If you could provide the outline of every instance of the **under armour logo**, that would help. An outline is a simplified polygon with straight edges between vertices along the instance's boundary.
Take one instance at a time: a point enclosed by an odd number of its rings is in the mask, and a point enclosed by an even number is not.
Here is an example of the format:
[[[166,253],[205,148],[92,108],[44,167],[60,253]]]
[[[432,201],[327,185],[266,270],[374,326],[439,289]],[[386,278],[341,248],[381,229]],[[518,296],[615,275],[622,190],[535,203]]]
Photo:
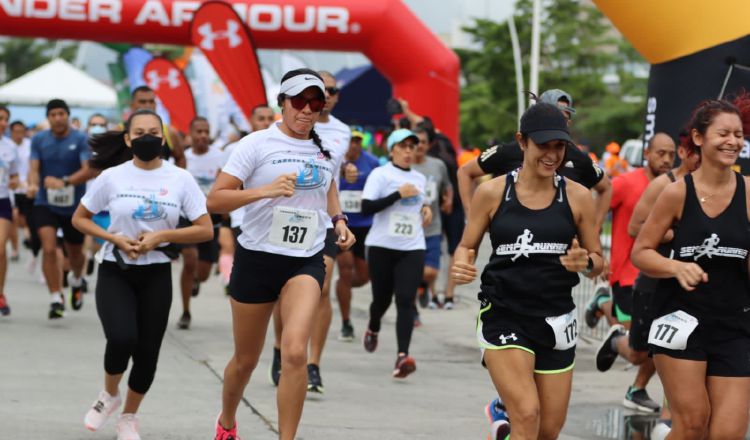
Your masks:
[[[174,68],[170,68],[165,76],[160,76],[158,72],[154,70],[152,70],[147,73],[148,83],[149,87],[154,90],[158,90],[160,88],[160,84],[164,83],[168,84],[169,88],[172,89],[179,87],[180,83],[180,72]]]
[[[500,339],[501,343],[504,345],[506,344],[508,340],[516,341],[517,339],[515,333],[512,333],[508,336],[504,335],[500,335],[498,339]]]
[[[238,46],[243,42],[239,34],[240,24],[235,20],[227,20],[227,26],[226,30],[220,31],[214,31],[211,23],[206,23],[198,27],[198,33],[203,37],[199,45],[201,49],[210,51],[214,49],[214,44],[215,40],[228,39],[229,48],[234,48]]]

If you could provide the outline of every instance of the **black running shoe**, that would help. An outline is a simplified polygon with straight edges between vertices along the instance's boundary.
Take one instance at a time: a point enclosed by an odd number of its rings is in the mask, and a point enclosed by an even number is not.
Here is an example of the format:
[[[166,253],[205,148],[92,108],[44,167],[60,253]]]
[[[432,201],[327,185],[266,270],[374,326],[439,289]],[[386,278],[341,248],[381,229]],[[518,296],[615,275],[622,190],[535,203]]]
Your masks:
[[[191,322],[191,316],[190,312],[183,312],[183,313],[177,324],[179,330],[180,329],[185,330],[189,329]]]
[[[49,319],[59,319],[64,317],[64,304],[58,302],[54,302],[50,304],[49,317]]]
[[[89,292],[87,279],[83,278],[81,280],[81,287],[82,291],[84,294]]]
[[[634,389],[633,387],[629,387],[622,404],[627,408],[646,413],[656,413],[660,411],[660,405],[652,400],[645,389]]]
[[[307,388],[308,392],[323,394],[325,390],[323,386],[319,368],[316,364],[308,364],[308,384]]]
[[[619,324],[616,324],[611,327],[607,335],[602,342],[596,353],[595,362],[597,370],[604,373],[610,369],[617,358],[618,354],[612,347],[612,341],[613,339],[627,334],[625,327]]]
[[[200,291],[200,282],[194,280],[192,289],[191,291],[191,295],[192,297],[196,297],[199,295]]]
[[[71,306],[73,310],[77,311],[81,309],[83,305],[83,296],[84,292],[83,288],[84,284],[82,283],[78,286],[71,286]]]
[[[87,276],[89,276],[93,274],[95,266],[95,262],[94,258],[89,258],[87,262],[86,273]]]
[[[280,349],[274,347],[273,354],[273,359],[269,371],[269,377],[270,381],[273,386],[278,386],[280,378],[281,370],[281,360]]]
[[[608,286],[601,286],[596,291],[586,308],[584,316],[586,324],[589,328],[594,328],[598,323],[600,318],[603,313],[599,306],[601,299],[605,297],[610,297],[609,289]]]
[[[346,342],[352,342],[355,340],[354,329],[350,321],[346,320],[347,321],[343,321],[341,330],[338,340]]]
[[[420,307],[424,308],[428,307],[430,300],[430,293],[428,287],[424,282],[418,288],[417,292],[418,300]]]

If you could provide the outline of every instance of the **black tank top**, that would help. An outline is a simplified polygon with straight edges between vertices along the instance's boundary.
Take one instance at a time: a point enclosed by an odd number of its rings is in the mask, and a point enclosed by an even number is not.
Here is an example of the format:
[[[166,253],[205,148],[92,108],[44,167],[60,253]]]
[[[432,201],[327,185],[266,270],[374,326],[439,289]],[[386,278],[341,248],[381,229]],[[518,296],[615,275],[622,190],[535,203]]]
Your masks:
[[[638,275],[634,284],[634,290],[645,293],[656,293],[659,285],[660,279],[650,277],[640,272]],[[671,243],[663,243],[658,246],[657,251],[661,256],[670,257],[671,251]],[[671,170],[667,172],[667,176],[673,184],[676,180],[676,178]]]
[[[560,256],[565,254],[577,233],[577,229],[567,197],[564,179],[555,174],[555,184],[557,191],[551,204],[544,209],[532,210],[522,205],[517,197],[515,188],[518,172],[514,171],[506,176],[506,188],[499,207],[491,221],[489,230],[493,251],[481,277],[481,295],[497,306],[508,308],[519,314],[544,317],[557,316],[570,312],[575,307],[571,295],[572,288],[579,283],[579,275],[566,270],[559,260]]]
[[[675,235],[672,245],[675,260],[697,263],[708,275],[708,282],[699,284],[694,291],[688,292],[682,289],[676,279],[670,279],[671,287],[671,296],[667,302],[663,311],[667,313],[677,310],[683,310],[699,319],[720,320],[736,318],[750,309],[750,284],[748,280],[747,255],[750,248],[750,230],[747,213],[744,179],[740,174],[736,174],[737,187],[729,205],[721,214],[714,218],[708,217],[701,208],[691,175],[685,176],[686,192],[684,207],[679,227],[675,229]]]

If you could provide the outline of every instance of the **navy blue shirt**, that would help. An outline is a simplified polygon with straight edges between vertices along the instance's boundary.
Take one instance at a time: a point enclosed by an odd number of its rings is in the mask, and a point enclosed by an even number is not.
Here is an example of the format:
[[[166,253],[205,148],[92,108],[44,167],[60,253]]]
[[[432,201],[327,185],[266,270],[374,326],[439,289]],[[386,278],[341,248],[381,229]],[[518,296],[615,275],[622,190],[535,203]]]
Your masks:
[[[380,166],[380,162],[377,157],[363,150],[358,159],[352,162],[357,168],[358,172],[358,177],[356,182],[352,183],[347,182],[342,176],[339,186],[339,191],[362,191],[368,176],[372,170]],[[358,213],[347,212],[342,205],[342,211],[345,212],[349,220],[349,225],[353,227],[371,227],[373,220],[373,215],[365,215]]]
[[[65,176],[70,176],[82,168],[82,163],[90,159],[90,151],[85,134],[81,132],[71,128],[67,136],[60,138],[54,136],[50,130],[41,131],[32,138],[30,160],[38,160],[40,164],[39,169],[40,178],[39,183],[40,188],[35,199],[35,205],[49,206],[50,210],[61,215],[72,215],[85,192],[85,184],[76,185],[74,191],[74,200],[70,203],[61,203],[68,206],[55,206],[48,204],[47,191],[44,187],[44,178],[50,176],[61,178]]]

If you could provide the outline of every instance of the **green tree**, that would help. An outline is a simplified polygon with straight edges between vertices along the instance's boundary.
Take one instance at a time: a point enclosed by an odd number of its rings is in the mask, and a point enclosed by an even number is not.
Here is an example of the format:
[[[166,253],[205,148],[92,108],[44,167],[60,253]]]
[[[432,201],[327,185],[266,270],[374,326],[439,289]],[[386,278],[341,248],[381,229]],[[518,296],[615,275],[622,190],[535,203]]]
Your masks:
[[[43,65],[52,60],[55,55],[68,61],[72,61],[77,52],[78,45],[73,43],[69,44],[62,44],[58,47],[58,43],[46,40],[40,39],[10,38],[0,43],[0,64],[4,65],[7,77],[5,81],[10,81]]]
[[[627,42],[615,32],[598,9],[575,0],[543,0],[544,10],[541,26],[540,63],[540,91],[552,88],[560,88],[572,94],[578,112],[574,119],[574,136],[580,140],[585,140],[598,151],[610,140],[622,141],[639,135],[642,128],[646,87],[646,80],[633,75],[635,68],[646,63]],[[466,85],[462,88],[461,111],[462,132],[464,139],[475,145],[486,145],[489,139],[510,140],[517,128],[516,116],[516,84],[511,42],[507,22],[500,23],[479,19],[470,27],[465,29],[479,46],[480,50],[458,50]],[[531,37],[532,0],[518,0],[514,17],[521,51],[524,79],[528,80]],[[607,85],[603,80],[605,75],[620,79],[616,86]]]

